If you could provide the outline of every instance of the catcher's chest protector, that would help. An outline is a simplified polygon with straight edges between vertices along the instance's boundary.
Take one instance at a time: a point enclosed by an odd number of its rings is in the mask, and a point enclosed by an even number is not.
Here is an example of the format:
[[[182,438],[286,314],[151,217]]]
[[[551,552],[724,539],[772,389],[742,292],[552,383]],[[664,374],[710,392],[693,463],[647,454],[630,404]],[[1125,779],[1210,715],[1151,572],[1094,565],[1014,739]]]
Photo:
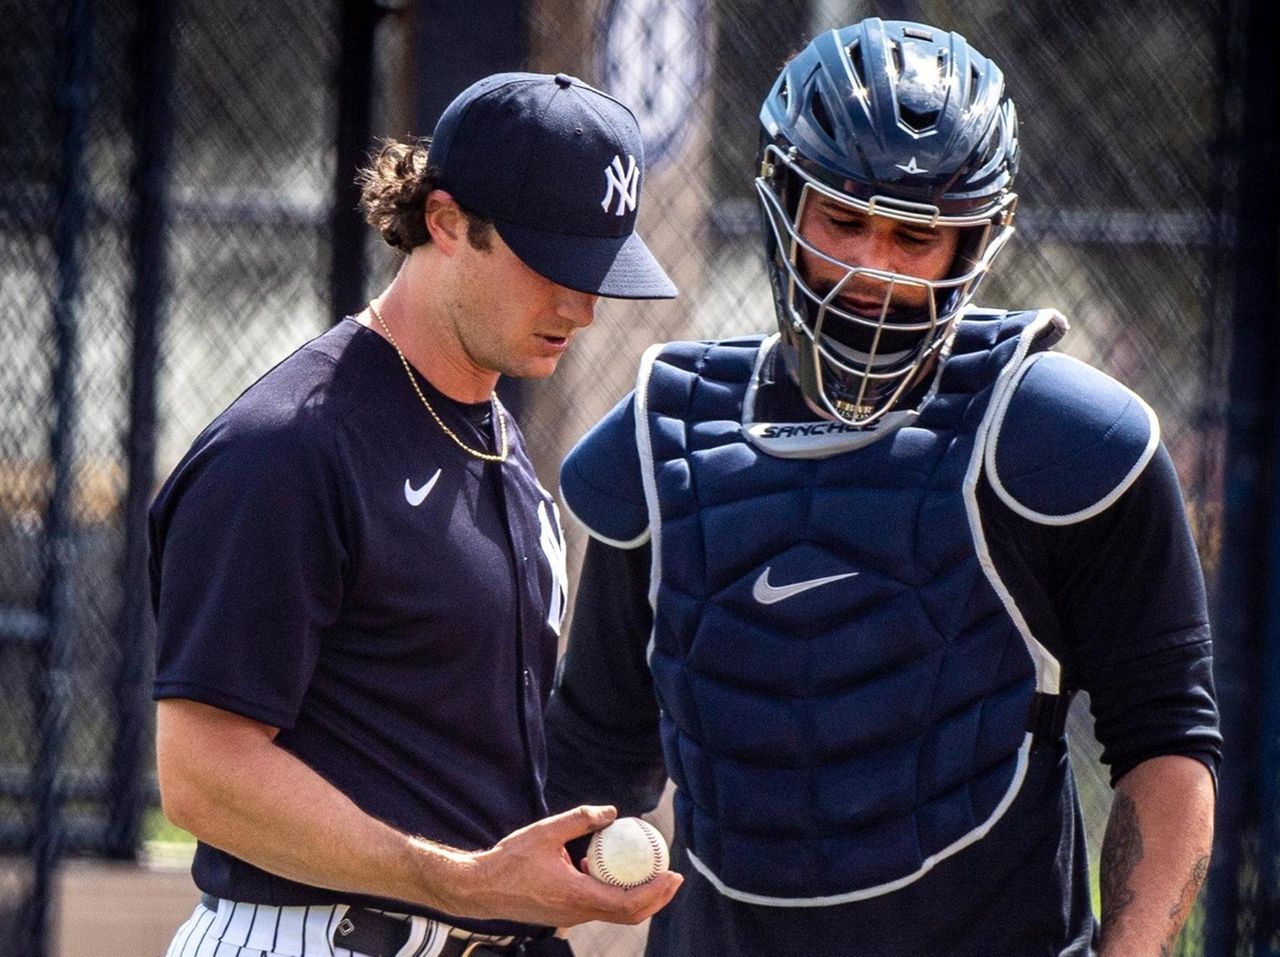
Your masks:
[[[637,431],[653,532],[655,624],[650,657],[662,711],[663,744],[676,791],[675,812],[695,866],[730,898],[780,906],[822,906],[888,893],[918,878],[937,862],[986,835],[1022,785],[1030,743],[1027,712],[1037,689],[1056,692],[1056,664],[1030,636],[988,561],[974,494],[992,410],[1027,356],[1053,338],[1050,320],[1030,312],[961,323],[935,395],[915,420],[857,449],[783,458],[763,450],[745,427],[762,342],[676,343],[649,357],[637,391]]]

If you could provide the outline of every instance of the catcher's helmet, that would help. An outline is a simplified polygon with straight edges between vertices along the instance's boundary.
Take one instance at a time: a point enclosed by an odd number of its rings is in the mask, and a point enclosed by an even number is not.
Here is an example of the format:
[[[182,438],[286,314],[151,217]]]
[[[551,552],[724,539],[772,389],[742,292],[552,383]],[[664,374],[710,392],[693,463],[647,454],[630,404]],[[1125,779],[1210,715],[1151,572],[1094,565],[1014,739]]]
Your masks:
[[[856,425],[869,425],[888,412],[912,384],[927,357],[945,355],[956,315],[969,303],[995,255],[1011,235],[1016,196],[1011,189],[1018,161],[1015,109],[1005,94],[1002,71],[959,36],[917,23],[872,18],[817,37],[784,67],[761,108],[762,139],[756,188],[761,202],[768,264],[783,341],[808,404],[820,414]],[[930,279],[839,262],[807,242],[798,231],[806,204],[816,195],[837,201],[858,213],[929,227],[960,227],[959,249],[947,277]],[[883,304],[874,317],[839,307],[840,291],[854,278],[883,290]],[[800,251],[841,267],[844,277],[830,292],[814,291],[799,267]],[[894,290],[913,289],[924,305],[909,312],[893,308]]]

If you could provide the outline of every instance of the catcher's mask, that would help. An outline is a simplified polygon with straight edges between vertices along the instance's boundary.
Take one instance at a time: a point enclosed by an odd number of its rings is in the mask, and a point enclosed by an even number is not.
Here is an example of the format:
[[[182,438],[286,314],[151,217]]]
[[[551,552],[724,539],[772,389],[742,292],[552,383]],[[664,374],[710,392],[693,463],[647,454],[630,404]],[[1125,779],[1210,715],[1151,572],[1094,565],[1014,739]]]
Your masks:
[[[1005,95],[1002,72],[959,37],[919,24],[872,19],[818,37],[786,65],[761,109],[762,141],[756,187],[761,206],[768,265],[785,353],[808,404],[819,414],[857,426],[869,426],[886,414],[917,381],[928,359],[945,357],[956,317],[972,300],[995,256],[1011,236],[1016,196],[1010,189],[1017,164],[1016,114]],[[952,265],[940,279],[918,276],[837,260],[801,236],[800,223],[816,198],[846,208],[851,216],[884,217],[922,229],[957,228],[960,235]],[[802,268],[802,260],[826,263],[823,273],[841,277],[818,288]],[[879,308],[850,308],[845,300],[856,288],[860,302],[873,297]]]

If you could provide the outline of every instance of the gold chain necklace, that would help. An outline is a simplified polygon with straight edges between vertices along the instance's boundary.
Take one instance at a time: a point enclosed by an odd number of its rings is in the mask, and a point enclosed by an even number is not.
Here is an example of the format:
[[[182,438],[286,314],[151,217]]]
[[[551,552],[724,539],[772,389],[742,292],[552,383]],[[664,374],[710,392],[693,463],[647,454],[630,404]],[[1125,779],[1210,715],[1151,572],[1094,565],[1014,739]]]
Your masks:
[[[441,419],[420,389],[412,369],[405,356],[376,307],[370,301],[369,309],[395,350],[418,397],[440,429],[458,446],[473,457],[490,462],[505,462],[508,454],[508,440],[505,416],[495,393],[491,393],[490,398],[493,416],[498,419],[500,438],[500,451],[495,454],[474,449],[465,444]]]

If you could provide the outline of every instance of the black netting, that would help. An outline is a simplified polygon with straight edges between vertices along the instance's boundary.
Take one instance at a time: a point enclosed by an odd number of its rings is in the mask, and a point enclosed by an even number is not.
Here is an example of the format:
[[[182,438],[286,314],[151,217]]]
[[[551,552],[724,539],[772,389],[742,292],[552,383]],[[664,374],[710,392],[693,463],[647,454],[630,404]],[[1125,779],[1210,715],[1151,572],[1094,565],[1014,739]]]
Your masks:
[[[51,945],[40,930],[55,912],[36,878],[60,852],[127,853],[118,840],[137,831],[118,804],[131,786],[150,794],[150,743],[124,737],[124,708],[138,708],[138,681],[125,688],[122,654],[122,615],[129,592],[145,600],[146,580],[124,582],[130,414],[137,281],[130,236],[138,195],[136,126],[139,103],[158,103],[143,77],[141,30],[145,4],[122,0],[5,4],[0,73],[7,117],[0,133],[0,342],[0,694],[0,928],[1,950]],[[173,37],[172,128],[159,130],[171,161],[161,183],[169,221],[164,240],[169,280],[162,300],[156,433],[159,470],[167,470],[198,429],[271,363],[326,326],[327,237],[333,157],[338,6],[297,3],[179,3]],[[54,435],[72,449],[65,463],[66,495],[55,496]],[[48,544],[52,521],[68,529],[55,561]],[[59,360],[69,373],[69,388],[59,392]],[[143,781],[121,781],[120,776],[140,765]],[[61,828],[48,827],[54,807],[61,807]],[[72,335],[58,337],[58,316]]]

